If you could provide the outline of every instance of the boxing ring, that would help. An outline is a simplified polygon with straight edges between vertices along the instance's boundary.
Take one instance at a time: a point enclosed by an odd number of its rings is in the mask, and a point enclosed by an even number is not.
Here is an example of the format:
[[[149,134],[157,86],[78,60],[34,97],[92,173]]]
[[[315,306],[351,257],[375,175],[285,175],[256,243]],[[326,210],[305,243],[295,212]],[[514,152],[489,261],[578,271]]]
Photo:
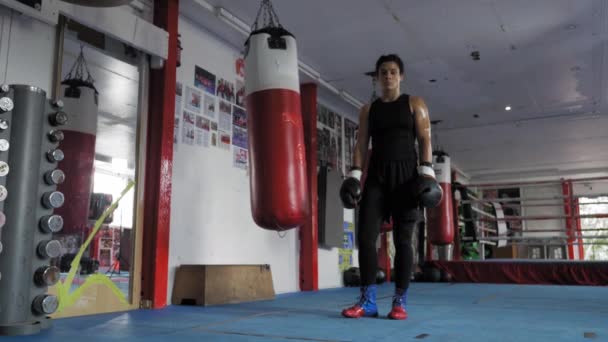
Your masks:
[[[429,264],[450,274],[452,282],[467,283],[521,284],[532,285],[572,285],[603,286],[608,285],[608,262],[596,261],[569,261],[516,259],[512,260],[502,259],[491,259],[482,261],[442,261],[438,260],[430,261]]]
[[[608,193],[575,194],[574,187],[576,183],[583,183],[589,188],[604,188],[608,177],[595,177],[569,180],[495,184],[452,184],[453,220],[457,222],[453,244],[441,246],[426,245],[426,258],[424,267],[441,271],[443,277],[452,282],[461,283],[528,284],[604,286],[608,284],[608,260],[585,260],[585,248],[591,246],[608,246],[608,223],[601,227],[583,228],[580,220],[589,219],[608,219],[608,212],[581,213],[581,208],[591,205],[608,205],[602,197],[608,197]],[[519,192],[524,188],[533,193],[540,187],[559,190],[560,194],[545,196],[522,196]],[[462,255],[466,249],[465,245],[476,250],[476,257]],[[453,252],[441,255],[435,250],[450,247]],[[509,189],[511,196],[504,196],[503,189]],[[551,215],[543,214],[544,208],[550,208]],[[597,199],[590,202],[582,199],[590,197]]]

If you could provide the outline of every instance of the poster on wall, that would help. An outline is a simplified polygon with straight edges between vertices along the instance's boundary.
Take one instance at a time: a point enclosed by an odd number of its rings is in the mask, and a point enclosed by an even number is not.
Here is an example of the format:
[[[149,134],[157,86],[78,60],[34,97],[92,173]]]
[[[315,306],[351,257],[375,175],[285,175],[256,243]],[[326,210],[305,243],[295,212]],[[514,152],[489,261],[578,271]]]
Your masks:
[[[197,115],[196,118],[196,145],[205,147],[209,147],[210,131],[210,123],[208,119]]]
[[[317,110],[317,118],[318,162],[327,166],[334,170],[344,173],[346,164],[350,165],[350,162],[344,163],[343,150],[344,146],[343,137],[343,128],[346,124],[343,121],[343,117],[337,113],[318,103]],[[347,153],[345,157],[350,161],[351,156]]]
[[[183,116],[182,143],[189,145],[194,145],[195,134],[194,129],[195,131],[195,114],[189,112],[185,110],[183,112]]]
[[[356,133],[357,125],[352,121],[344,117],[344,140],[345,170],[349,170],[352,164],[352,160],[354,152],[356,141]]]
[[[230,150],[231,142],[231,137],[229,133],[221,131],[218,131],[219,139],[219,147],[224,150]]]
[[[176,150],[179,142],[180,117],[182,104],[182,96],[183,88],[181,83],[177,81],[176,86],[175,107],[174,118],[175,116],[174,129],[174,146]]]
[[[323,106],[319,105],[317,109],[317,121],[322,124],[322,125],[327,126],[328,116],[328,110]]]
[[[176,86],[175,106],[175,110],[174,115],[179,118],[181,111],[182,99],[183,87],[181,83],[177,81]]]
[[[215,111],[216,106],[215,101],[215,97],[207,94],[205,94],[204,97],[204,107],[203,114],[208,117],[212,119],[215,119],[215,115],[216,109]]]
[[[328,132],[330,136],[329,157],[329,166],[333,168],[334,169],[338,169],[338,160],[340,155],[338,152],[338,139],[339,139],[338,135],[334,132],[329,132],[328,130]]]
[[[232,123],[232,116],[231,111],[232,107],[231,104],[225,101],[221,100],[219,100],[219,129],[223,131],[230,132]]]
[[[319,164],[328,165],[330,161],[329,159],[330,151],[329,152],[330,144],[330,131],[326,128],[321,129],[317,128],[318,153],[318,158]]]
[[[232,138],[233,142],[233,145],[246,149],[248,149],[248,139],[247,130],[241,128],[237,126],[233,126],[233,134]]]
[[[233,152],[234,160],[234,167],[241,169],[246,170],[248,165],[248,150],[240,148],[234,148]]]
[[[196,65],[195,67],[194,83],[195,87],[199,88],[210,94],[215,95],[216,93],[216,76],[208,71]]]
[[[179,117],[175,117],[174,124],[174,151],[178,149],[177,148],[179,140],[179,135],[180,119]]]
[[[341,249],[338,249],[339,253],[339,266],[340,272],[343,272],[350,268],[353,264],[352,250],[339,248]]]
[[[225,100],[229,102],[234,102],[235,96],[234,84],[222,78],[218,81],[217,88],[217,94],[216,94],[218,98]]]
[[[237,106],[244,107],[245,107],[245,84],[242,80],[238,80],[237,79],[236,84],[237,89],[235,102]]]
[[[236,106],[233,106],[233,123],[234,125],[244,129],[248,128],[247,127],[247,117],[246,113],[244,109]]]
[[[337,168],[344,174],[343,162],[342,155],[342,140],[338,135],[337,142],[337,147],[338,159],[337,157],[338,163]]]
[[[201,107],[202,103],[201,99],[201,95],[200,91],[197,90],[188,86],[187,88],[186,86],[186,99],[185,108],[189,110],[198,113],[202,112],[201,111]]]
[[[239,77],[243,79],[245,78],[245,65],[244,58],[240,57],[237,57],[235,61],[235,70],[237,77]]]
[[[328,111],[327,120],[327,126],[331,129],[335,129],[335,124],[336,114],[332,111]]]
[[[213,121],[210,122],[210,127],[212,131],[216,131],[218,130],[218,126],[217,122]]]
[[[342,133],[342,116],[336,113],[334,119],[335,130],[341,137]]]
[[[343,222],[344,236],[344,242],[342,248],[339,248],[339,267],[341,272],[343,272],[352,266],[353,266],[353,261],[352,257],[353,251],[355,247],[355,237],[354,224],[350,222]]]

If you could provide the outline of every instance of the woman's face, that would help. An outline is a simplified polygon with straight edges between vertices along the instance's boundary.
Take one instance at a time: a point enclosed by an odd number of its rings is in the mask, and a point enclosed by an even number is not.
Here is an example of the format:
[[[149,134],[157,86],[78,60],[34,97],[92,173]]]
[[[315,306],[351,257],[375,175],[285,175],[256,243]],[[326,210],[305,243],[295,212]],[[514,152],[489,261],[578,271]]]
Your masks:
[[[403,79],[403,75],[400,72],[399,67],[396,62],[389,61],[391,62],[386,62],[381,65],[378,71],[378,75],[380,84],[383,90],[392,90],[398,88],[400,83]]]

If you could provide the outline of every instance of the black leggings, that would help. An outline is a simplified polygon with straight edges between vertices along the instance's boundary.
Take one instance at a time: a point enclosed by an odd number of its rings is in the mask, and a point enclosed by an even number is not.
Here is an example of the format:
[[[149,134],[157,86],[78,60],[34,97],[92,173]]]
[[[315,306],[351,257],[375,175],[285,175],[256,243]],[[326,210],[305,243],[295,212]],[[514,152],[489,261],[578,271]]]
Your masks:
[[[394,259],[394,277],[397,289],[408,289],[412,272],[413,262],[412,236],[420,217],[420,212],[412,197],[412,183],[403,184],[389,190],[374,178],[368,178],[365,183],[363,195],[360,206],[357,230],[357,239],[359,250],[359,262],[362,286],[365,286],[376,283],[376,277],[378,266],[376,243],[383,219],[388,209],[392,215],[393,221],[393,239],[396,252]]]

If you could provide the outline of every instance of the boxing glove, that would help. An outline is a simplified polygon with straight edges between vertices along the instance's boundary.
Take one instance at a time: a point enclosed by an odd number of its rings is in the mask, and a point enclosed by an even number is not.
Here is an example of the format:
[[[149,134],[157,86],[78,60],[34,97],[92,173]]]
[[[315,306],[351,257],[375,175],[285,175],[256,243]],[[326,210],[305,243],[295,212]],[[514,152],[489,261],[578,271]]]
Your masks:
[[[356,168],[352,168],[343,182],[340,191],[340,197],[344,208],[348,209],[352,209],[356,207],[358,203],[361,198],[361,183],[360,181],[362,173],[360,169]]]
[[[427,208],[433,208],[439,205],[443,196],[443,190],[435,178],[435,174],[433,168],[426,163],[424,163],[418,167],[417,190],[417,198],[421,205]]]

